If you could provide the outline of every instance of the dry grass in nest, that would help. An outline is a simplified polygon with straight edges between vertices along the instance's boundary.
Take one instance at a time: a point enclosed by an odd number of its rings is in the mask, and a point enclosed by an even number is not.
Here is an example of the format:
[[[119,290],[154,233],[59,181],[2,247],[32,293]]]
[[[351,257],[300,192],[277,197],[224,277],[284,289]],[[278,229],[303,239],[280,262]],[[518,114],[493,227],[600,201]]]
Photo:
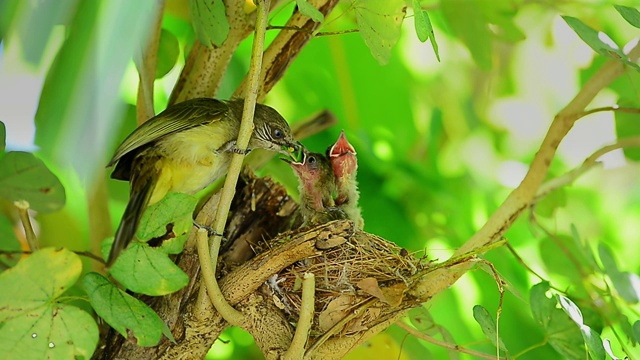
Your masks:
[[[347,242],[290,266],[269,280],[268,284],[273,294],[273,299],[277,306],[285,311],[291,323],[297,323],[301,306],[301,285],[304,272],[312,272],[316,278],[316,296],[314,320],[311,335],[316,336],[330,331],[335,334],[347,335],[363,331],[398,311],[418,305],[405,297],[405,291],[409,288],[412,276],[429,266],[425,258],[418,259],[399,246],[377,236],[362,232],[356,232]],[[357,307],[362,307],[362,311],[354,312]],[[335,326],[341,327],[336,331]]]

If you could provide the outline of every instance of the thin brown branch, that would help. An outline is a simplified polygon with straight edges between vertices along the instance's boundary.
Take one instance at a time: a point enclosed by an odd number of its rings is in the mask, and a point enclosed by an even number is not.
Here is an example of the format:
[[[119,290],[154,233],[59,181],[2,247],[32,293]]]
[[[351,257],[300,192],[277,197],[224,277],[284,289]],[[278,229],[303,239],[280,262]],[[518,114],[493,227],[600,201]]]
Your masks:
[[[230,27],[228,37],[221,46],[209,48],[196,40],[186,60],[185,65],[174,87],[169,100],[170,105],[194,98],[201,97],[214,97],[219,88],[229,63],[235,51],[239,45],[253,31],[254,16],[246,14],[244,10],[245,1],[225,1],[225,8]]]
[[[591,109],[583,112],[581,116],[582,117],[595,113],[599,112],[603,112],[610,111],[617,112],[632,113],[636,114],[640,113],[640,109],[636,108],[623,107],[613,106],[609,106],[607,107],[603,107]]]
[[[300,29],[300,31],[281,31],[276,37],[264,53],[263,62],[263,68],[261,72],[260,83],[261,84],[258,94],[258,101],[261,102],[267,94],[282,77],[289,66],[312,37],[312,34],[320,25],[301,13],[296,9],[294,13],[285,26],[292,28]],[[333,9],[337,4],[339,0],[312,0],[308,2],[315,7],[326,17]],[[245,78],[235,92],[233,97],[237,97],[244,93],[247,86],[247,78]]]
[[[137,124],[140,125],[155,115],[154,106],[154,86],[157,63],[159,42],[160,38],[162,21],[165,5],[165,0],[155,0],[156,4],[154,7],[153,26],[147,43],[140,57],[136,63],[139,75],[139,81],[136,110],[137,116]]]
[[[640,136],[636,136],[634,137],[624,138],[614,144],[603,147],[599,149],[592,154],[578,167],[560,176],[545,182],[539,189],[532,203],[536,203],[553,191],[572,183],[580,176],[600,163],[596,160],[607,153],[618,149],[634,147],[640,147]]]
[[[395,322],[395,324],[406,331],[413,336],[420,339],[433,344],[447,349],[474,356],[478,358],[493,360],[494,359],[506,359],[503,357],[498,357],[462,347],[456,344],[451,344],[447,342],[439,340],[427,335],[422,333],[413,327],[401,321]]]

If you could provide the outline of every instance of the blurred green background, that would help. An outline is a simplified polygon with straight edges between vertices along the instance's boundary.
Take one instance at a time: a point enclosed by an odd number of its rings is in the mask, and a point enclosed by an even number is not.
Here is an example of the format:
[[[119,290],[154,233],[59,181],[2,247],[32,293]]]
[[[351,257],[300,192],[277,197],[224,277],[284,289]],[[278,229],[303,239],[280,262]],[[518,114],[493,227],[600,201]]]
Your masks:
[[[312,151],[321,151],[334,142],[342,128],[358,152],[361,204],[366,230],[434,260],[445,260],[478,229],[523,177],[555,114],[566,105],[606,59],[589,48],[559,16],[568,14],[607,34],[621,47],[640,36],[640,31],[623,20],[609,1],[421,0],[433,23],[441,61],[437,60],[431,45],[417,40],[411,15],[404,20],[401,37],[387,65],[379,66],[358,33],[316,37],[306,46],[264,102],[275,107],[292,123],[328,108],[339,118],[338,126],[303,141]],[[56,1],[24,2],[8,0],[0,4],[0,118],[7,126],[7,150],[31,149],[53,169],[66,187],[67,203],[62,211],[37,216],[41,243],[79,250],[93,249],[88,214],[100,197],[94,193],[109,176],[104,167],[116,146],[135,126],[135,108],[138,78],[133,60],[149,25],[152,1]],[[602,337],[612,338],[614,352],[622,356],[619,338],[627,342],[620,315],[626,315],[631,324],[640,318],[637,304],[625,301],[607,283],[603,275],[568,257],[563,244],[573,253],[571,225],[595,253],[599,243],[609,246],[621,271],[640,272],[640,196],[638,156],[618,150],[601,157],[604,166],[586,173],[572,185],[553,193],[531,212],[521,217],[505,235],[525,263],[560,291],[566,291],[584,312],[594,311],[597,326],[606,325]],[[523,359],[559,358],[530,314],[528,290],[540,281],[504,247],[485,254],[520,296],[505,294],[499,332],[511,354]],[[492,355],[496,352],[473,318],[473,306],[480,303],[495,315],[500,298],[494,279],[483,271],[472,271],[426,305],[436,322],[448,329],[457,343]],[[579,120],[559,148],[549,176],[558,176],[577,166],[594,151],[624,135],[640,134],[640,116],[599,112]],[[155,111],[162,111],[195,37],[189,19],[187,1],[170,0],[164,13],[160,60],[168,72],[155,82]],[[393,327],[352,354],[350,358],[446,358],[447,352]],[[640,104],[640,74],[630,69],[592,102],[591,107]],[[213,347],[208,359],[260,358],[250,336],[237,329],[229,329]],[[249,37],[234,55],[218,98],[228,98],[248,70],[251,42]],[[108,179],[108,204],[112,217],[103,221],[115,229],[128,197],[128,184]],[[275,160],[259,171],[286,185],[296,197],[297,181],[285,163]],[[346,13],[349,3],[341,3],[322,30],[335,31],[355,28],[353,16]],[[293,9],[292,1],[270,19],[272,24],[283,24]],[[640,352],[628,342],[632,355],[639,356]],[[633,1],[615,2],[633,6]]]

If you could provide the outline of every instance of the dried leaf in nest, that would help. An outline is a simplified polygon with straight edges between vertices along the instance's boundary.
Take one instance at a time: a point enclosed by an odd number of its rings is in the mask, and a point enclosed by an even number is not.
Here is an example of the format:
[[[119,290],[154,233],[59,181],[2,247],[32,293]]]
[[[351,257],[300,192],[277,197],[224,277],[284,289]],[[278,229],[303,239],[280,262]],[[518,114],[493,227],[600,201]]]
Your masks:
[[[329,332],[343,335],[356,333],[366,330],[391,314],[416,305],[406,298],[405,291],[409,288],[412,276],[426,268],[428,264],[425,260],[409,255],[407,251],[386,240],[374,235],[358,231],[343,243],[318,253],[281,271],[274,280],[267,282],[280,308],[284,310],[292,323],[296,323],[301,305],[301,292],[299,288],[299,279],[304,272],[314,273],[316,280],[316,297],[314,322],[311,335],[316,336]]]

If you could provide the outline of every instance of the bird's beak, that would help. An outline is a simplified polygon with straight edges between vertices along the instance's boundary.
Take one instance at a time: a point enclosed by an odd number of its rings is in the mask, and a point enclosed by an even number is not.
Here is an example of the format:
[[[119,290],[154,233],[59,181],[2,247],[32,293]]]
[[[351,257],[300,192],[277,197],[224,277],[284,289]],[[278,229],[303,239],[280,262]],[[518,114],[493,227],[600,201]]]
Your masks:
[[[345,154],[350,153],[356,155],[357,153],[353,147],[348,141],[345,135],[343,130],[335,144],[330,148],[329,153],[329,157],[338,157]]]
[[[282,158],[280,159],[292,165],[301,165],[305,163],[306,159],[306,154],[304,146],[298,142],[293,146],[287,148],[286,150],[290,156],[287,158]]]

